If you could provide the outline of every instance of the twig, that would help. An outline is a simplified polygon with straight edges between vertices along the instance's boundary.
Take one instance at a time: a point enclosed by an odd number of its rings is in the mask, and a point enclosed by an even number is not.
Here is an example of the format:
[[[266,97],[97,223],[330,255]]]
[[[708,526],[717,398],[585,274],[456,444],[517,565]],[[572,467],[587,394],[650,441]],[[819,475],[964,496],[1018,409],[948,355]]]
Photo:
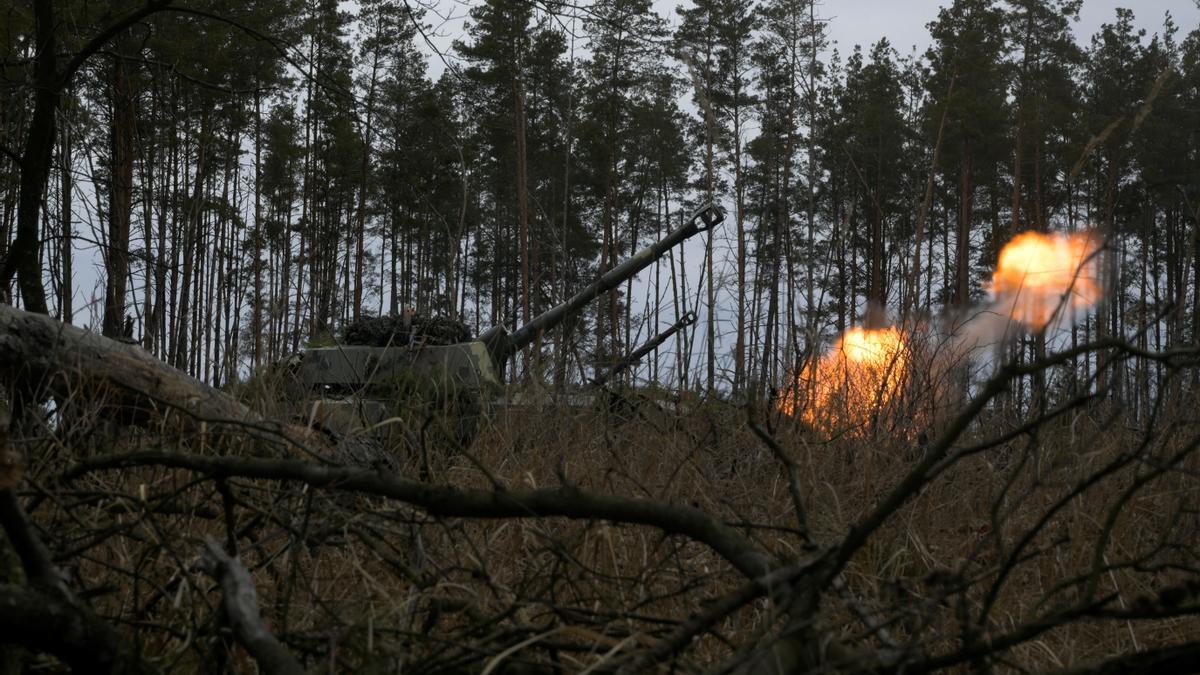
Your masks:
[[[263,671],[271,675],[300,675],[305,672],[297,660],[279,642],[266,626],[259,613],[256,590],[249,573],[237,557],[231,557],[222,550],[220,545],[210,538],[205,541],[205,551],[198,566],[218,582],[222,591],[223,605],[233,630],[235,639],[255,660]]]
[[[141,466],[163,466],[228,476],[302,482],[316,487],[383,496],[419,506],[435,516],[485,519],[555,517],[587,520],[602,519],[623,523],[649,525],[668,533],[687,536],[709,547],[749,578],[762,576],[777,567],[777,561],[756,543],[700,509],[648,498],[602,495],[567,486],[546,489],[485,491],[430,484],[367,469],[321,466],[309,462],[239,457],[211,457],[171,452],[140,452],[100,457],[79,463],[64,474],[65,481],[91,472]]]
[[[807,543],[811,543],[805,506],[802,497],[800,482],[800,469],[798,463],[780,446],[776,440],[755,422],[751,420],[748,424],[753,432],[772,452],[778,461],[783,464],[788,476],[789,488],[796,515],[799,536]]]

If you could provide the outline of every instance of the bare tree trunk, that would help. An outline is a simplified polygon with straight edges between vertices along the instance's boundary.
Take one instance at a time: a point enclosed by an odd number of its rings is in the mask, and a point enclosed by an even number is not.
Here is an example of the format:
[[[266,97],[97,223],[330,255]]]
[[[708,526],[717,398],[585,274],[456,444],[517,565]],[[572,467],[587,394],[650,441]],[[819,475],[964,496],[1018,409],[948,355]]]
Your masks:
[[[355,235],[355,265],[354,292],[352,315],[355,320],[360,319],[363,300],[363,289],[365,285],[364,270],[364,242],[366,226],[367,198],[367,190],[370,174],[370,160],[372,152],[373,134],[373,116],[380,60],[380,52],[377,48],[374,52],[366,102],[366,113],[361,168],[361,181],[359,187],[357,215],[358,219]]]
[[[734,192],[735,196],[737,247],[737,327],[735,341],[735,363],[734,392],[740,391],[744,388],[747,375],[746,358],[746,279],[747,263],[746,259],[745,204],[745,189],[741,154],[742,150],[740,139],[741,125],[741,116],[737,101],[739,91],[735,89],[735,105],[733,117]]]
[[[599,375],[615,364],[617,358],[615,354],[616,343],[617,305],[615,293],[609,293],[606,299],[604,310],[597,310],[597,349],[601,357],[595,364],[595,376]],[[616,234],[615,229],[615,185],[615,168],[611,166],[615,158],[609,162],[608,183],[602,212],[603,232],[601,250],[601,260],[599,273],[603,274],[613,267]],[[615,149],[610,145],[610,151],[615,153]]]
[[[154,245],[153,237],[155,186],[154,177],[159,172],[156,159],[158,154],[158,139],[152,139],[151,142],[138,142],[137,149],[141,165],[142,209],[142,244],[143,248],[142,275],[143,279],[140,342],[144,345],[153,328],[155,306],[153,300],[153,295],[156,289],[155,273],[161,262],[153,251]],[[153,115],[157,110],[156,92],[151,90],[149,100]]]
[[[0,201],[0,264],[6,259],[14,215],[16,210],[15,206],[19,190],[11,189],[6,180],[2,201]],[[7,106],[0,106],[0,142],[8,146],[9,116],[6,111]],[[8,155],[0,155],[0,167],[6,168],[6,175],[19,170],[18,157],[12,157],[11,168],[6,167],[5,164],[8,160]],[[7,292],[7,286],[0,291]]]
[[[390,301],[389,310],[390,314],[394,316],[398,314],[399,310],[399,275],[400,273],[398,269],[399,247],[398,216],[393,212],[391,220],[391,242],[390,255],[391,259],[390,274]]]
[[[252,368],[257,369],[261,362],[263,347],[263,277],[262,258],[264,250],[262,219],[262,178],[261,147],[262,143],[261,126],[261,89],[256,86],[254,94],[254,146],[255,150],[254,161],[255,178],[254,197],[254,229],[250,250],[253,257],[253,271],[254,289],[251,304],[251,350],[251,360]]]
[[[39,212],[50,169],[50,161],[55,139],[55,115],[59,105],[58,74],[56,68],[57,51],[52,0],[40,0],[33,4],[36,30],[34,108],[30,121],[21,163],[16,236],[0,269],[0,294],[7,296],[12,279],[16,276],[25,307],[31,311],[45,314],[48,310],[42,278],[39,230]]]
[[[169,231],[177,231],[177,214],[173,214],[172,197],[176,193],[179,157],[178,136],[173,127],[167,130],[167,159],[160,190],[160,201],[158,218],[157,259],[155,290],[155,319],[152,323],[152,332],[144,338],[146,343],[163,361],[169,358],[170,341],[173,333],[169,322],[172,314],[168,312],[168,290],[172,300],[170,307],[174,307],[175,282],[177,271],[178,247],[173,245],[171,249],[171,265],[167,264],[167,244]],[[171,281],[168,289],[168,271]]]
[[[1200,340],[1200,203],[1198,203],[1194,212],[1190,214],[1193,222],[1190,227],[1189,246],[1191,257],[1193,294],[1192,299],[1192,341]],[[1192,380],[1193,387],[1200,382],[1200,369],[1193,371]],[[1185,201],[1184,206],[1189,207],[1189,203]]]
[[[514,75],[511,82],[514,105],[514,119],[516,179],[516,200],[521,267],[520,294],[522,324],[531,320],[531,298],[529,217],[527,178],[526,133],[524,92],[518,75]],[[526,348],[524,358],[526,373],[530,372],[530,356],[539,353],[540,339],[532,347]]]
[[[778,317],[784,320],[786,331],[782,336],[776,332],[776,349],[782,351],[782,361],[777,354],[771,359],[772,369],[769,378],[769,382],[777,382],[780,376],[779,367],[782,362],[791,367],[792,356],[791,352],[795,342],[795,323],[793,315],[795,308],[795,273],[796,269],[795,248],[792,243],[792,229],[790,220],[791,208],[789,197],[791,190],[791,172],[793,155],[795,151],[795,120],[799,103],[795,87],[797,81],[799,57],[793,44],[789,48],[792,52],[789,63],[790,70],[787,113],[787,127],[783,151],[782,186],[779,195],[779,221],[777,226],[781,228],[785,262],[786,290],[783,308],[777,308]],[[813,266],[814,260],[807,263]]]
[[[73,182],[72,170],[72,140],[70,127],[65,123],[61,125],[59,159],[61,184],[60,191],[60,261],[61,269],[60,292],[58,302],[58,317],[65,323],[70,323],[73,318],[73,233],[72,200]]]
[[[123,325],[125,318],[132,203],[135,120],[134,99],[124,57],[118,54],[113,57],[112,77],[113,121],[111,132],[111,161],[109,195],[109,225],[105,258],[106,290],[102,332],[106,337],[120,337],[124,335]]]
[[[902,315],[907,315],[908,311],[916,309],[918,303],[922,261],[921,256],[921,243],[925,234],[925,226],[932,203],[934,183],[939,164],[941,150],[950,97],[953,92],[956,77],[952,77],[939,122],[937,134],[933,150],[931,166],[927,178],[922,203],[918,211],[915,227],[913,265],[909,285],[911,292],[910,297],[906,299],[902,308]],[[932,266],[932,237],[930,237],[929,244],[928,264]],[[926,306],[930,302],[929,297],[930,293],[927,289],[926,297]],[[927,277],[927,288],[930,284]]]
[[[885,266],[884,259],[884,231],[881,201],[881,188],[882,178],[880,164],[877,160],[874,184],[871,188],[870,221],[870,245],[866,325],[869,328],[881,327],[885,319],[884,312],[886,297],[883,275]]]
[[[1011,203],[1011,224],[1010,233],[1015,233],[1020,230],[1021,222],[1020,216],[1021,194],[1022,166],[1023,161],[1022,150],[1024,128],[1021,108],[1018,107],[1015,135]]]
[[[964,140],[960,172],[960,200],[956,243],[954,289],[952,305],[960,311],[969,306],[970,278],[970,248],[973,186],[970,148],[968,143]]]
[[[807,200],[808,258],[809,272],[806,279],[805,292],[806,309],[805,336],[806,342],[816,339],[818,310],[815,292],[816,240],[816,228],[815,219],[816,205],[815,186],[817,182],[817,154],[814,140],[817,133],[817,124],[818,91],[816,82],[820,32],[815,17],[816,2],[809,2],[808,7],[809,58],[807,67],[808,81],[806,86],[808,121],[808,132],[806,136],[807,170]]]
[[[183,266],[180,287],[180,299],[177,308],[178,326],[175,334],[171,364],[178,368],[186,370],[189,360],[189,347],[191,342],[187,331],[192,287],[194,282],[199,233],[201,229],[203,193],[207,168],[207,147],[209,143],[210,126],[210,111],[206,108],[202,113],[200,134],[198,139],[197,162],[192,193],[188,203],[188,208],[184,215],[183,240]]]
[[[716,337],[715,324],[714,259],[716,253],[714,245],[714,233],[711,228],[706,234],[707,239],[705,260],[706,272],[706,294],[707,306],[706,329],[707,347],[706,370],[706,389],[711,392],[715,386]],[[706,187],[708,202],[715,201],[714,148],[715,123],[711,106],[711,90],[705,93],[706,129]],[[706,63],[707,74],[711,72],[710,65]]]
[[[312,120],[315,64],[317,47],[315,37],[311,37],[309,41],[308,61],[309,65],[305,88],[304,155],[301,191],[301,211],[299,231],[300,240],[296,268],[296,296],[294,309],[291,351],[298,351],[301,338],[307,334],[302,328],[306,323],[303,315],[306,267],[312,267],[308,259],[311,255],[309,248],[315,249],[315,205],[312,197],[313,189],[312,175],[314,162],[313,153],[314,137],[316,133]]]

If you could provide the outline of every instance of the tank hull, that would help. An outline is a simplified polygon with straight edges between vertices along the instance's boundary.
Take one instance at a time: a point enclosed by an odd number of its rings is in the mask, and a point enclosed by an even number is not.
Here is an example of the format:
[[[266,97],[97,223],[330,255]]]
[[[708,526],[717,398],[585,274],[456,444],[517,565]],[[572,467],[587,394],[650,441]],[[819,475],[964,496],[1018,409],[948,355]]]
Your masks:
[[[502,384],[498,371],[485,345],[478,341],[450,345],[418,345],[399,347],[341,346],[313,348],[304,351],[288,364],[288,377],[294,384],[300,399],[308,401],[302,413],[306,423],[340,436],[365,432],[387,432],[389,426],[409,426],[416,422],[412,416],[444,411],[453,412],[461,418],[455,424],[454,435],[463,441],[474,428],[475,417],[484,412],[487,402],[501,390]]]

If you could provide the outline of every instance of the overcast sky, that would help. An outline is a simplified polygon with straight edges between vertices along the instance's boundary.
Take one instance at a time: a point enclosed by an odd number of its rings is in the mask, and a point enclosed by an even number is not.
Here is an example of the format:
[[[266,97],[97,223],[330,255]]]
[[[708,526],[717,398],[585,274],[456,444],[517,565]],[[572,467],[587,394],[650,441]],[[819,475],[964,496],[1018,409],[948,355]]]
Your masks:
[[[919,53],[928,47],[930,39],[926,24],[935,19],[939,8],[952,0],[825,0],[818,5],[818,14],[828,21],[829,38],[845,56],[858,44],[868,47],[885,36],[902,55],[910,53],[915,46]],[[1150,35],[1160,31],[1166,13],[1170,12],[1183,34],[1200,23],[1200,10],[1196,0],[1084,0],[1078,21],[1074,25],[1077,40],[1084,48],[1103,23],[1114,21],[1117,7],[1128,7],[1134,10],[1137,25]],[[464,0],[441,0],[436,11],[427,15],[426,21],[434,26],[430,41],[450,59],[448,52],[453,39],[464,39],[465,18],[472,3]],[[688,0],[654,0],[655,10],[668,19],[673,28],[678,23],[674,11],[677,6],[689,4]],[[444,69],[440,59],[432,55],[430,66],[431,77],[436,79]]]
[[[904,55],[915,45],[922,53],[931,41],[925,25],[936,18],[939,7],[949,4],[949,0],[827,0],[820,7],[828,20],[831,40],[839,41],[842,52],[849,52],[855,44],[870,45],[885,36]],[[1074,25],[1077,41],[1085,47],[1103,23],[1114,21],[1117,7],[1127,7],[1134,10],[1137,25],[1146,30],[1148,35],[1160,31],[1165,13],[1170,12],[1183,33],[1200,23],[1200,12],[1194,0],[1084,0],[1080,14],[1080,20]]]

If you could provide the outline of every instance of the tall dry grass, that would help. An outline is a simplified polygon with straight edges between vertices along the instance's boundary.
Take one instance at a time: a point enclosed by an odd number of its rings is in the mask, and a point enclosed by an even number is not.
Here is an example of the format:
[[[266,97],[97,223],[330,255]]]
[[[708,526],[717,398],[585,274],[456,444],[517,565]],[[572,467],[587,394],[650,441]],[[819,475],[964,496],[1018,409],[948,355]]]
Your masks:
[[[44,539],[99,613],[112,621],[154,667],[177,672],[254,669],[223,628],[217,588],[195,565],[206,537],[234,546],[256,582],[263,617],[281,640],[310,666],[341,672],[518,672],[535,668],[576,672],[617,663],[620,657],[650,645],[745,581],[709,547],[647,527],[555,518],[445,520],[395,501],[289,484],[146,467],[62,477],[87,457],[152,449],[231,457],[273,452],[231,430],[184,434],[168,419],[132,427],[105,407],[102,395],[84,391],[14,437],[29,459],[22,496]],[[1038,630],[986,661],[998,669],[1051,670],[1091,663],[1111,655],[1200,639],[1200,620],[1162,604],[1162,591],[1178,586],[1177,607],[1192,605],[1197,579],[1197,461],[1189,446],[1200,437],[1186,404],[1165,405],[1155,419],[1130,419],[1113,401],[1067,408],[1011,439],[960,457],[900,507],[852,558],[842,575],[844,590],[822,589],[823,630],[847,643],[920,661],[992,636],[1001,640],[1034,626]],[[925,436],[884,426],[832,439],[776,412],[693,398],[670,406],[633,397],[634,403],[498,408],[468,448],[429,447],[427,464],[409,445],[395,445],[403,476],[431,472],[431,482],[487,490],[570,485],[581,490],[688,504],[715,515],[784,560],[838,545],[911,471],[960,402],[928,403],[929,417],[917,417]],[[705,671],[749,649],[765,649],[784,626],[778,609],[761,597],[721,620],[675,659],[676,672]],[[1000,402],[984,410],[954,447],[968,448],[1026,425],[1029,413]],[[799,537],[785,470],[748,424],[761,424],[797,464],[812,538]],[[1055,614],[1090,597],[1107,598],[1104,611],[1065,616]],[[1118,459],[1125,462],[1100,479],[1096,476]],[[984,662],[958,661],[956,670]]]

